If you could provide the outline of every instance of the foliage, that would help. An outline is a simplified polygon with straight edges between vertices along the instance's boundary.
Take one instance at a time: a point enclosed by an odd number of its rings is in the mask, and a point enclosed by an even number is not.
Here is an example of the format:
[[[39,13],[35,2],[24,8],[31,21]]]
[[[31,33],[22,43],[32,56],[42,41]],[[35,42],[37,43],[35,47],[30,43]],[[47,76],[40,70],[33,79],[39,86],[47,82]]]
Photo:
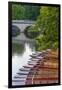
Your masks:
[[[36,29],[40,28],[43,34],[44,35],[40,35],[40,36],[36,38],[36,42],[38,47],[38,51],[39,50],[50,48],[55,48],[53,49],[58,48],[58,36],[59,32],[58,34],[59,28],[59,8],[58,7],[46,6],[41,6],[40,13],[40,14],[37,20],[36,25]]]
[[[31,26],[27,27],[25,31],[25,35],[30,38],[33,39],[39,35],[40,33],[37,29],[37,32],[34,28],[34,26]]]
[[[14,20],[18,19],[21,20],[19,19],[24,19],[25,20],[26,19],[31,20],[35,20],[39,14],[39,10],[41,8],[39,6],[27,5],[19,5],[13,4],[12,7],[12,19],[16,19]]]

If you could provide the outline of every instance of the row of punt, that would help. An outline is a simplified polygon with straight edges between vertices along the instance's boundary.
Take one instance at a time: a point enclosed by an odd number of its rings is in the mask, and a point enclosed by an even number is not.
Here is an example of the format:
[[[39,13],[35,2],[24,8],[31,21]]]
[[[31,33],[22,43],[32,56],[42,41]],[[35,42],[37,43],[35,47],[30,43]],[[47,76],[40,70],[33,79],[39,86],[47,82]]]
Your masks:
[[[19,71],[16,75],[15,77],[14,75],[14,79],[12,81],[12,85],[26,85],[39,84],[44,84],[53,83],[57,83],[58,82],[58,78],[57,74],[58,76],[57,68],[45,66],[43,65],[44,59],[43,58],[47,56],[47,54],[51,51],[49,49],[47,50],[42,52],[38,52],[34,53],[31,55],[29,56],[31,57],[27,64],[28,65],[26,65],[19,69]]]

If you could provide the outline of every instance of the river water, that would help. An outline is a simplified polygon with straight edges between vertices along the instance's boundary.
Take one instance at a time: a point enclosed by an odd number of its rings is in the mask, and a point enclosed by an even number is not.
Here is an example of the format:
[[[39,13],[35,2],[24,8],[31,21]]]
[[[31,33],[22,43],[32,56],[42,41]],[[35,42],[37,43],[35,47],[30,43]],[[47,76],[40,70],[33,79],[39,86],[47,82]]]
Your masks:
[[[24,41],[26,42],[22,41],[21,43],[21,41],[15,42],[17,43],[12,42],[12,80],[14,79],[14,75],[15,77],[19,71],[19,69],[26,65],[27,65],[28,62],[30,58],[30,56],[34,51],[35,53],[35,45],[33,41],[31,43],[31,39],[29,43],[29,40],[28,42]]]

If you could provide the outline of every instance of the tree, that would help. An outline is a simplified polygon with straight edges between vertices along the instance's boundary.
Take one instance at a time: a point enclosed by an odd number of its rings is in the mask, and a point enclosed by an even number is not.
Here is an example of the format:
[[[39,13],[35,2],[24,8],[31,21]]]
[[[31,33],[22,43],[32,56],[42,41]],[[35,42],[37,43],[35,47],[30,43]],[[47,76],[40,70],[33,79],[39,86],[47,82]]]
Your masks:
[[[36,19],[40,12],[40,10],[39,12],[40,6],[27,5],[20,5],[22,4],[18,5],[14,4],[12,6],[12,19],[18,19],[18,20],[22,19],[26,20],[24,19],[31,20],[36,20]]]
[[[40,35],[40,36],[36,38],[36,41],[38,46],[38,50],[40,50],[50,48],[58,48],[58,38],[59,32],[58,34],[59,28],[59,7],[45,6],[41,6],[40,13],[39,17],[38,17],[35,27],[36,25],[36,31],[39,27],[41,31],[43,34],[44,35]]]

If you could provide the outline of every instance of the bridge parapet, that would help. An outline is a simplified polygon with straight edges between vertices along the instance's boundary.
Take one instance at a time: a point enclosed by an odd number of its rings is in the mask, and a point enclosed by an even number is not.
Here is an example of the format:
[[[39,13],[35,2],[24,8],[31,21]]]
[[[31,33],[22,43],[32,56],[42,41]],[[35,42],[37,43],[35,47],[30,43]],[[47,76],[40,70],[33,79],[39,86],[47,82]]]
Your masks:
[[[23,24],[34,24],[35,22],[36,21],[28,20],[12,20],[12,23]]]

